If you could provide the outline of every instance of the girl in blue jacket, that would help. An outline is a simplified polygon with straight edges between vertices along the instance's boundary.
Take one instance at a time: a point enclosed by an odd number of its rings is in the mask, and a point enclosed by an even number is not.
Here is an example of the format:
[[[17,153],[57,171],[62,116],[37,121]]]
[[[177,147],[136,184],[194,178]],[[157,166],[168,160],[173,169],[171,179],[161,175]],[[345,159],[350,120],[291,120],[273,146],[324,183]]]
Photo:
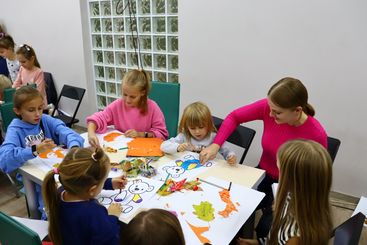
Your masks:
[[[62,144],[68,148],[77,147],[82,147],[84,143],[84,139],[78,134],[64,124],[61,120],[53,118],[48,115],[43,114],[44,105],[43,104],[43,97],[38,90],[30,86],[25,86],[18,89],[14,95],[14,110],[18,118],[13,120],[8,127],[4,143],[0,147],[0,167],[4,172],[9,173],[20,167],[27,161],[36,157],[41,153],[51,149]],[[43,204],[39,185],[36,188],[38,194],[39,208],[44,217]]]

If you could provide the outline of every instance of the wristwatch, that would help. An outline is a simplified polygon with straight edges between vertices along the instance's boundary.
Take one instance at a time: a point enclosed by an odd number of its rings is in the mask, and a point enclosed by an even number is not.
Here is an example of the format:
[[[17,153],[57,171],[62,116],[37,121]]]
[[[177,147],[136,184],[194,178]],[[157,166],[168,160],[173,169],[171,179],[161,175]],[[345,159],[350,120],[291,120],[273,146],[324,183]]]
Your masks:
[[[32,145],[31,148],[33,156],[37,157],[39,154],[37,151],[37,146],[36,145]]]

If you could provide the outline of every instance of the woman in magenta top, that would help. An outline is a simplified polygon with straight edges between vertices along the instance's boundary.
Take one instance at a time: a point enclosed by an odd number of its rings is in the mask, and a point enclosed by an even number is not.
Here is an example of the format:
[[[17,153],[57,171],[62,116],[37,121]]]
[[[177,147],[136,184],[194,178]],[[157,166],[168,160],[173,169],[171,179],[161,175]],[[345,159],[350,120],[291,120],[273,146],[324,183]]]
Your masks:
[[[168,132],[166,128],[165,119],[163,114],[158,105],[152,100],[148,99],[148,95],[151,87],[149,76],[144,70],[131,70],[124,76],[122,86],[122,92],[123,98],[113,102],[102,111],[98,112],[87,118],[89,143],[96,148],[100,145],[95,133],[104,133],[109,125],[114,125],[115,129],[124,132],[126,137],[156,137],[164,140],[168,137]]]
[[[289,140],[302,138],[316,141],[327,148],[327,135],[321,124],[314,118],[315,112],[313,108],[308,102],[308,95],[307,90],[300,80],[286,77],[274,84],[270,89],[266,98],[234,110],[225,118],[212,144],[203,150],[200,154],[200,161],[205,162],[209,160],[214,159],[220,147],[239,124],[256,120],[263,120],[264,126],[262,141],[262,146],[263,150],[258,167],[266,171],[266,176],[258,187],[258,190],[266,193],[266,196],[260,205],[271,212],[271,205],[273,200],[271,184],[278,181],[279,173],[276,163],[276,152],[281,145]]]

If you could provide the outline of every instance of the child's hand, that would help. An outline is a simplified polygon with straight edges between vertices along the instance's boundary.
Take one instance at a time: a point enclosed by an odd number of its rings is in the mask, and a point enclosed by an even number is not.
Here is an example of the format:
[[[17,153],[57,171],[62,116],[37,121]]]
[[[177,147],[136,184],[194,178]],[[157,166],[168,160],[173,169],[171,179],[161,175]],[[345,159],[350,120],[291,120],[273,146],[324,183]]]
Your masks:
[[[128,181],[127,182],[127,177],[125,175],[121,175],[121,176],[113,178],[112,179],[112,185],[113,189],[124,189]]]
[[[180,144],[177,148],[177,151],[180,152],[187,151],[185,150],[190,150],[192,147],[193,146],[189,143],[184,143]]]
[[[46,151],[49,150],[50,150],[57,146],[56,145],[52,139],[47,139],[46,137],[46,139],[41,142],[41,143],[37,145],[36,149],[38,153],[41,153]]]
[[[95,133],[88,133],[88,141],[90,145],[96,148],[100,147],[99,141],[98,138]]]
[[[236,164],[236,162],[237,160],[235,155],[231,155],[229,156],[228,156],[226,160],[228,164],[232,165]]]
[[[137,132],[137,131],[133,129],[130,129],[124,132],[124,133],[126,137],[134,138],[139,137],[139,132]],[[141,135],[140,137],[142,137]]]
[[[122,206],[118,203],[113,203],[109,206],[108,210],[108,214],[110,215],[113,215],[117,217],[119,217],[122,211]]]

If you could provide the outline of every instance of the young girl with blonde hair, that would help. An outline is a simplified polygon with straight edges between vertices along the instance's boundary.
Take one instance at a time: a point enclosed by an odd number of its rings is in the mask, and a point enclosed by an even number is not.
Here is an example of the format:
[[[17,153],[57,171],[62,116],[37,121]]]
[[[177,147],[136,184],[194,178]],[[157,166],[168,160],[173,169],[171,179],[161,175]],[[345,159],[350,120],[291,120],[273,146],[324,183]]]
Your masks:
[[[148,96],[151,86],[149,75],[145,70],[130,70],[124,77],[122,83],[122,98],[116,100],[106,107],[103,111],[95,113],[87,118],[88,130],[88,139],[90,144],[95,147],[99,147],[99,142],[96,133],[104,133],[109,125],[114,125],[115,129],[124,132],[126,137],[150,137],[148,138],[155,137],[163,139],[167,139],[168,133],[165,121],[164,116],[158,105],[152,100],[148,98]]]
[[[275,198],[275,207],[273,223],[268,239],[260,239],[261,244],[295,244],[304,245],[315,244],[324,245],[328,244],[332,228],[331,213],[329,199],[329,195],[332,182],[332,162],[329,154],[325,148],[320,144],[311,140],[292,140],[282,145],[279,150],[277,156],[277,163],[280,174],[277,195]],[[241,240],[241,244],[257,244],[256,242],[247,240]]]
[[[110,169],[110,161],[108,157],[101,148],[94,149],[90,148],[73,148],[68,153],[58,168],[51,170],[46,176],[43,183],[42,191],[49,222],[49,235],[54,245],[69,244],[97,244],[101,245],[105,244],[114,245],[119,244],[119,234],[120,230],[118,218],[121,213],[122,209],[120,205],[116,203],[111,204],[108,209],[98,203],[95,197],[101,192],[102,188],[107,189],[122,189],[126,184],[126,179],[119,177],[112,179],[107,179],[108,173]],[[55,180],[55,175],[58,175],[61,186],[59,189]]]
[[[202,149],[203,149],[212,143],[214,138],[216,135],[216,129],[213,123],[211,113],[208,107],[204,103],[200,102],[194,102],[186,107],[183,113],[179,126],[179,134],[175,137],[163,142],[161,146],[161,150],[166,153],[173,154],[177,152],[190,151],[196,152],[200,153]],[[234,152],[230,151],[227,144],[225,142],[219,151],[220,153],[228,163],[232,164],[236,163],[236,157]]]

